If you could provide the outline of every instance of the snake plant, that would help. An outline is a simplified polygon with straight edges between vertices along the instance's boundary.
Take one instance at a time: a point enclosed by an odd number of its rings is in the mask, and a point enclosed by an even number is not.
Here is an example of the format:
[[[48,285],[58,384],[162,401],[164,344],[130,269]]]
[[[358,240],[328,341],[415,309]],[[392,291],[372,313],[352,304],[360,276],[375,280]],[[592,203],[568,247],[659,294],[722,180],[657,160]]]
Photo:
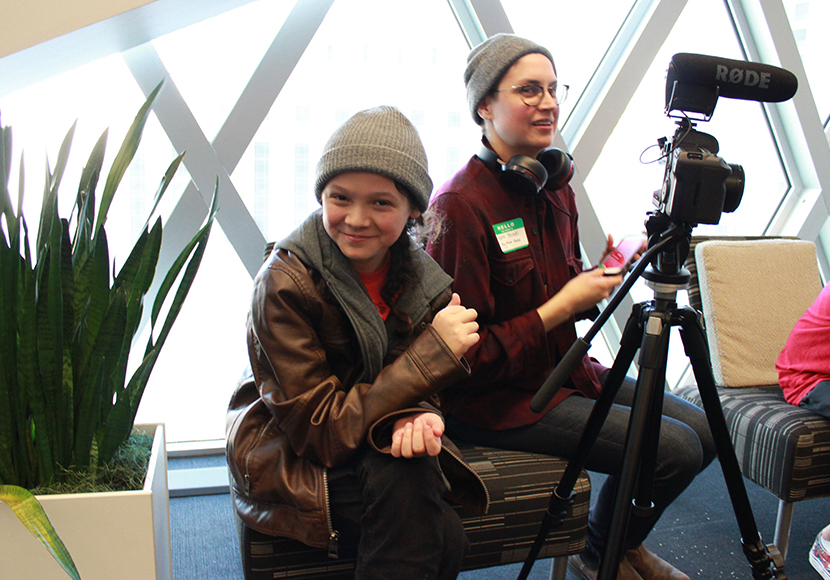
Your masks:
[[[161,217],[152,218],[184,154],[177,156],[163,176],[148,221],[117,273],[107,247],[106,217],[119,184],[136,151],[146,122],[162,85],[158,85],[138,112],[110,168],[98,203],[95,195],[103,163],[107,132],[101,136],[84,167],[71,215],[64,219],[58,215],[58,190],[66,165],[75,125],[65,137],[53,170],[48,167],[36,240],[31,240],[23,210],[23,161],[16,210],[8,190],[12,147],[11,128],[0,125],[0,376],[0,501],[7,503],[74,579],[79,577],[71,558],[28,489],[62,480],[66,468],[94,474],[129,436],[149,376],[198,270],[217,210],[217,189],[205,222],[166,272],[156,272],[162,238]],[[154,279],[162,280],[149,311],[150,336],[135,370],[127,377],[128,360],[134,338],[142,327],[144,300]]]

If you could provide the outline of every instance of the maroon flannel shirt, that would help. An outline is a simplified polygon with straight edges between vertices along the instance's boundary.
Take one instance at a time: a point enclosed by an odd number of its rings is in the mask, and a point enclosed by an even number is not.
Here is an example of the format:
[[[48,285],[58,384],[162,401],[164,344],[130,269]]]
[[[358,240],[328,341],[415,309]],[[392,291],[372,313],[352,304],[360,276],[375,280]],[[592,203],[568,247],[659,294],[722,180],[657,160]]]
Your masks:
[[[481,340],[464,354],[471,366],[472,374],[442,394],[444,411],[473,426],[496,430],[515,428],[537,422],[545,413],[534,414],[529,408],[530,400],[577,338],[574,317],[547,333],[536,309],[554,295],[572,278],[583,270],[578,239],[576,200],[571,186],[554,191],[545,190],[534,196],[505,190],[494,172],[475,156],[436,192],[430,206],[444,215],[444,233],[427,247],[427,251],[454,278],[453,289],[460,295],[463,306],[477,309]],[[545,412],[576,391],[593,399],[599,395],[599,382],[594,365],[587,355],[550,403]],[[513,228],[514,246],[523,245],[518,219],[522,220],[528,245],[504,252],[494,227],[503,233]]]

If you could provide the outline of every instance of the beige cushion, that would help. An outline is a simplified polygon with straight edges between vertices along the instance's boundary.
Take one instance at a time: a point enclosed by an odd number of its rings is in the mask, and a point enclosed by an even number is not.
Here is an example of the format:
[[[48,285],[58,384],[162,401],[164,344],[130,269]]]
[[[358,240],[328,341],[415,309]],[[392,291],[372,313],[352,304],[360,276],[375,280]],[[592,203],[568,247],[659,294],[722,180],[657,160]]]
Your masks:
[[[709,241],[698,244],[695,250],[702,304],[715,381],[719,386],[738,387],[773,385],[778,384],[775,362],[796,322],[813,302],[821,289],[815,246],[811,241],[771,239],[748,241]]]

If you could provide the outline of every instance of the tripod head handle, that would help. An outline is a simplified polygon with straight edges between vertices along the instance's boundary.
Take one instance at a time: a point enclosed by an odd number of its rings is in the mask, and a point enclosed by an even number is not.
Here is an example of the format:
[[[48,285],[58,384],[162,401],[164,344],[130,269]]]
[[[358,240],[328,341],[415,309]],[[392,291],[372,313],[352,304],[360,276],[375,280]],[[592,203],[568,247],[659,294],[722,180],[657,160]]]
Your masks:
[[[680,226],[675,225],[661,235],[656,237],[655,241],[633,266],[623,283],[612,297],[607,306],[600,314],[584,337],[579,337],[560,361],[536,393],[530,403],[530,409],[536,413],[542,412],[560,389],[567,381],[573,371],[580,363],[591,347],[591,341],[619,304],[635,282],[656,256],[666,248],[672,246],[684,235],[684,229]]]
[[[582,338],[577,339],[562,359],[557,365],[531,400],[530,407],[534,413],[538,413],[542,412],[561,387],[568,379],[573,371],[579,364],[590,348],[591,344]]]

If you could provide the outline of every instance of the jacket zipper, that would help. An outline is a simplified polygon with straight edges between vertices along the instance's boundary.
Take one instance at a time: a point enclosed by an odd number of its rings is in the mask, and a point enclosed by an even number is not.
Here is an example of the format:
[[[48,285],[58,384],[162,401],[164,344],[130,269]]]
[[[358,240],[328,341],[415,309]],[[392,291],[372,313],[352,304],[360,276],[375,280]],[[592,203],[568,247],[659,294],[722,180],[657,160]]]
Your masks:
[[[468,469],[480,483],[485,492],[486,503],[485,508],[485,512],[489,511],[490,499],[489,490],[481,477],[470,465],[446,446],[442,444],[442,449],[447,452],[450,456],[454,458],[463,466]]]
[[[328,551],[329,558],[338,558],[338,552],[339,532],[335,531],[332,526],[328,481],[328,469],[323,469],[323,478],[325,501],[326,518],[327,522],[329,536]]]
[[[339,532],[333,529],[331,522],[331,515],[328,485],[327,470],[323,470],[323,477],[326,517],[329,537],[328,550],[328,556],[331,558],[337,558],[338,554]],[[250,468],[249,464],[252,453],[256,449],[270,426],[276,420],[272,417],[258,434],[256,442],[246,455],[245,462],[245,486],[246,494],[250,495],[251,491],[250,487],[251,485]]]

